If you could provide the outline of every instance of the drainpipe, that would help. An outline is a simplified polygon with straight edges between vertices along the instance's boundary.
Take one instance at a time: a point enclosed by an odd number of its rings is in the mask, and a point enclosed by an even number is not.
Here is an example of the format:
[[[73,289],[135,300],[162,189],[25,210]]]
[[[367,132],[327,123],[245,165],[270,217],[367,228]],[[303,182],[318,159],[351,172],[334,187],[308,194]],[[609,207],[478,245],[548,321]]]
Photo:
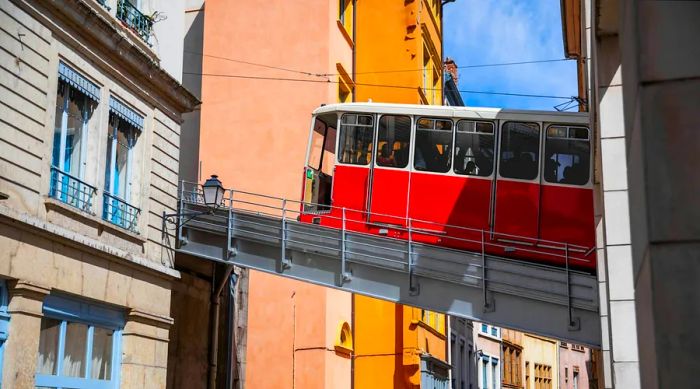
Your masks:
[[[227,353],[227,363],[226,386],[227,389],[233,389],[234,361],[232,357],[235,353],[237,362],[237,350],[235,340],[234,326],[235,302],[235,289],[238,276],[232,272],[229,278],[229,290],[227,332],[227,340],[228,338],[227,346],[229,349]]]
[[[209,375],[207,388],[211,389],[216,389],[217,366],[218,344],[218,332],[220,297],[222,291],[228,281],[228,279],[232,272],[234,266],[230,265],[226,268],[225,275],[212,293],[211,297],[210,320],[211,326],[210,331],[211,333],[209,349]],[[216,265],[214,265],[212,273],[212,288],[216,283]]]
[[[352,37],[353,41],[352,58],[352,79],[353,83],[357,83],[356,76],[356,66],[357,40],[356,30],[357,18],[356,19],[357,11],[357,0],[353,0],[353,6]],[[357,86],[353,88],[352,98],[352,102],[356,102]]]

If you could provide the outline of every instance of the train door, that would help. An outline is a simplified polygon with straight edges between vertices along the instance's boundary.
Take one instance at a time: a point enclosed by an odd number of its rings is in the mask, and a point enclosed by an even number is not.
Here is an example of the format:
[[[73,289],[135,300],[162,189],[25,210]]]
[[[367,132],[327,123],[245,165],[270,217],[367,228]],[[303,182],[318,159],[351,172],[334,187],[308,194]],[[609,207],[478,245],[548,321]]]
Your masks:
[[[539,175],[540,147],[540,123],[530,122],[505,121],[501,125],[494,214],[494,236],[497,240],[506,241],[512,240],[529,244],[535,244],[538,236],[540,194]]]
[[[415,135],[412,170],[410,174],[409,203],[409,217],[417,221],[412,225],[418,230],[425,230],[433,236],[442,236],[446,235],[445,227],[454,211],[455,203],[455,191],[451,192],[445,188],[452,166],[452,162],[454,135],[454,125],[452,119],[428,118],[417,118],[415,129]]]
[[[409,179],[409,159],[412,121],[410,116],[394,115],[382,115],[378,120],[376,142],[376,150],[372,167],[371,177],[369,209],[369,220],[373,223],[389,224],[402,226],[406,226],[407,206]]]
[[[311,213],[322,213],[330,210],[335,160],[336,128],[336,114],[314,118],[309,140],[307,162],[304,173],[304,181],[302,197],[304,202],[304,212]]]
[[[457,122],[455,137],[455,154],[453,168],[454,176],[446,176],[446,186],[455,200],[454,209],[447,224],[469,228],[458,230],[451,234],[466,238],[470,241],[479,241],[482,233],[474,230],[483,230],[488,231],[491,225],[491,201],[493,193],[495,156],[495,126],[493,122],[468,120],[464,119]]]
[[[589,129],[583,126],[552,124],[546,124],[544,146],[540,212],[540,238],[548,241],[564,242],[589,248],[595,246],[593,206],[593,192],[591,176],[591,139]],[[577,250],[587,250],[573,247],[574,255]]]
[[[337,163],[335,168],[333,192],[333,202],[334,210],[337,211],[342,208],[346,208],[346,217],[357,220],[363,219],[366,214],[367,197],[370,181],[369,175],[374,147],[374,116],[368,114],[346,113],[339,117],[338,128]]]

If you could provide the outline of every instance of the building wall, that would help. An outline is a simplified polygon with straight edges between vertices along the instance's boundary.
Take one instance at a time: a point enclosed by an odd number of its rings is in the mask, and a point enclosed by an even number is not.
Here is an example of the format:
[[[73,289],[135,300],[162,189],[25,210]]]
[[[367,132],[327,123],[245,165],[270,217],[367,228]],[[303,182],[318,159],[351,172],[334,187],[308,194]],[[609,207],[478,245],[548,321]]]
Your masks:
[[[164,211],[172,212],[177,204],[173,192],[177,181],[180,113],[193,107],[196,100],[178,84],[176,80],[151,60],[157,54],[114,19],[114,7],[111,13],[94,1],[58,1],[52,3],[19,0],[0,2],[1,36],[0,47],[0,191],[10,197],[0,202],[0,274],[9,287],[9,335],[4,345],[3,387],[34,387],[40,334],[47,298],[66,297],[91,307],[105,307],[120,313],[124,321],[121,327],[120,382],[123,387],[165,387],[168,340],[169,334],[171,284],[180,274],[172,269],[170,252],[161,242],[159,215]],[[49,196],[50,170],[56,114],[59,59],[100,87],[100,102],[89,120],[84,181],[96,188],[92,206],[85,212]],[[142,209],[135,233],[102,220],[109,96],[116,96],[144,117],[144,127],[134,149],[132,204]],[[125,51],[117,55],[117,47]]]
[[[501,379],[502,363],[501,359],[502,339],[502,328],[475,321],[473,322],[474,338],[476,350],[476,368],[477,372],[476,377],[477,388],[484,389],[497,388],[501,388]],[[497,377],[494,378],[492,361],[497,361],[496,370]],[[485,361],[488,365],[485,379],[484,376],[483,364]]]
[[[591,349],[577,345],[559,342],[559,386],[561,389],[588,388],[592,387],[589,377],[595,377],[590,370],[597,367],[593,360]],[[574,384],[577,375],[577,386]]]
[[[343,72],[352,74],[352,31],[338,24],[339,6],[337,1],[305,0],[299,2],[279,1],[274,3],[259,1],[243,2],[207,1],[204,11],[203,52],[201,72],[207,74],[228,74],[269,78],[293,78],[316,82],[302,82],[205,76],[201,78],[202,105],[200,118],[199,161],[190,164],[189,178],[201,162],[202,175],[218,174],[225,186],[230,188],[298,200],[310,125],[310,113],[322,104],[339,100],[339,76],[318,77],[266,67],[270,66],[306,72],[336,74]],[[283,388],[296,387],[350,387],[351,361],[348,353],[336,351],[335,342],[341,324],[345,322],[352,326],[350,294],[252,271],[249,279],[248,332],[245,372],[246,386]],[[198,58],[192,58],[187,68],[196,69]],[[266,66],[256,66],[235,61],[250,62]]]
[[[523,381],[526,388],[538,388],[535,384],[536,380],[536,364],[547,366],[551,370],[544,376],[548,376],[551,380],[551,386],[544,386],[550,388],[555,389],[559,388],[559,381],[558,377],[559,367],[558,342],[552,339],[545,338],[529,334],[523,334],[522,342],[523,348],[522,360],[525,365],[524,373],[525,377]]]
[[[357,61],[356,65],[357,101],[364,102],[371,100],[377,102],[442,105],[442,26],[439,1],[431,0],[422,0],[399,2],[390,2],[378,0],[357,2]],[[412,69],[424,69],[424,63],[427,63],[428,85],[424,85],[423,71],[383,73],[389,71]],[[389,85],[397,87],[379,87],[373,85]],[[428,50],[428,56],[424,55],[424,45]],[[433,72],[437,73],[433,80]],[[389,19],[387,15],[395,16]]]
[[[423,104],[442,104],[441,18],[439,2],[421,0],[410,2],[363,1],[356,3],[356,101]],[[421,384],[420,353],[427,353],[447,362],[447,338],[445,330],[447,316],[410,307],[398,305],[363,296],[355,295],[354,300],[354,315],[356,354],[353,377],[356,387],[409,387]],[[423,67],[423,45],[430,48],[430,58],[426,58],[430,74],[436,68],[435,91],[423,89],[423,71],[385,73],[392,70],[419,69]],[[378,87],[372,85],[389,85],[398,87]],[[421,320],[424,315],[427,320]]]

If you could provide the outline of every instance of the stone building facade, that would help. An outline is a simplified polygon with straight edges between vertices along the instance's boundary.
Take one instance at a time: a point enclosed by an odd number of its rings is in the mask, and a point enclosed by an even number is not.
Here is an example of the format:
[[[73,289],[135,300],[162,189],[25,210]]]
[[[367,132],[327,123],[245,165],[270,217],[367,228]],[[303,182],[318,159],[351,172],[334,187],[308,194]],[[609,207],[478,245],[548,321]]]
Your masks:
[[[169,336],[171,288],[181,275],[173,267],[171,249],[162,243],[161,215],[176,209],[181,114],[193,109],[199,101],[181,86],[182,55],[162,58],[159,53],[177,46],[181,54],[184,11],[178,9],[179,2],[149,1],[135,6],[123,0],[0,0],[0,178],[0,385],[10,388],[46,387],[165,387]],[[169,14],[153,12],[162,4]]]

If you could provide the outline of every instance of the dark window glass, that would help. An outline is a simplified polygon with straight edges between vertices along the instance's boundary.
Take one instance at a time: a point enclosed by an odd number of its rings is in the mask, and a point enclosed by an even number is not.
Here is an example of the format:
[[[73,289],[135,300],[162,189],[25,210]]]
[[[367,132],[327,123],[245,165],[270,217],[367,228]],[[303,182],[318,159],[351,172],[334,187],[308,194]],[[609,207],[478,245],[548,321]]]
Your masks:
[[[323,121],[316,119],[314,125],[314,129],[312,133],[310,149],[308,162],[308,166],[316,170],[318,170],[320,166],[324,145],[324,138],[326,134],[327,127]]]
[[[545,159],[543,175],[546,181],[552,183],[559,183],[575,185],[584,185],[588,183],[590,174],[590,147],[589,132],[587,128],[582,127],[550,126],[547,130],[547,135],[545,145]]]
[[[341,119],[338,159],[342,163],[360,165],[368,165],[370,161],[373,144],[373,118],[369,115],[344,114]]]
[[[416,128],[416,143],[414,159],[414,167],[416,170],[423,171],[445,173],[450,170],[452,149],[452,122],[448,120],[422,118],[418,120]]]
[[[491,175],[493,171],[494,159],[494,127],[492,123],[462,120],[457,123],[457,131],[455,137],[455,153],[454,172],[458,174],[486,177]]]
[[[539,157],[539,125],[535,123],[508,122],[503,125],[501,136],[501,148],[499,161],[500,167],[499,169],[501,177],[528,180],[532,180],[537,178]]]
[[[394,116],[386,115],[379,118],[378,140],[376,160],[378,166],[405,168],[408,164],[408,160],[410,147],[411,119],[407,116]]]

